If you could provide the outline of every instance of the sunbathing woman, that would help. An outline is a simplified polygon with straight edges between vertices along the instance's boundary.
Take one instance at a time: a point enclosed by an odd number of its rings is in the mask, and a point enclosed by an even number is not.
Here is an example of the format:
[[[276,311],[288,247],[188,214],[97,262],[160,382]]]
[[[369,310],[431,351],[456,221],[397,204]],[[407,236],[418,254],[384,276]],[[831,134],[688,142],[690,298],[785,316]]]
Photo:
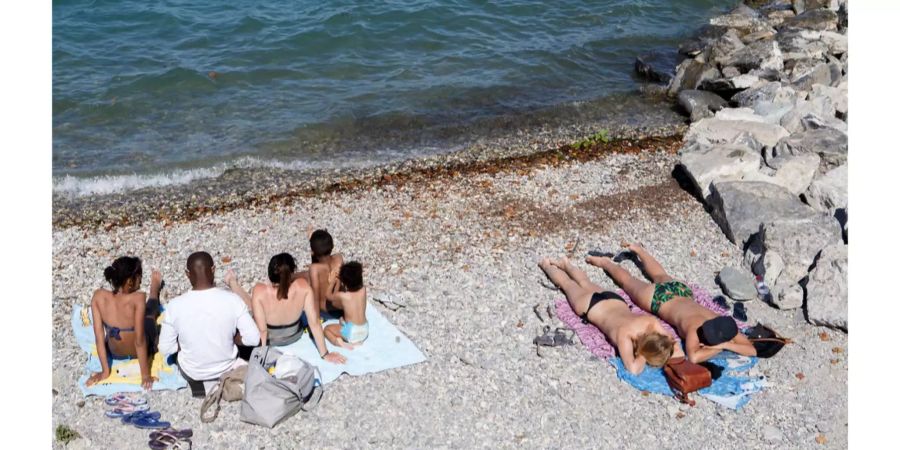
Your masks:
[[[290,254],[282,253],[271,257],[268,268],[268,276],[272,284],[258,283],[253,289],[251,298],[254,319],[260,331],[261,345],[287,345],[297,341],[303,334],[301,323],[302,314],[306,314],[307,323],[320,356],[330,362],[340,364],[346,362],[346,358],[338,353],[330,353],[326,348],[323,328],[320,320],[319,309],[309,285],[305,277],[294,277],[296,266],[295,260]]]
[[[580,315],[584,323],[591,323],[598,327],[618,350],[623,363],[627,370],[634,374],[641,374],[646,364],[656,367],[662,367],[671,356],[683,356],[681,349],[662,326],[658,319],[649,315],[639,315],[632,313],[624,300],[613,292],[605,291],[598,285],[590,281],[585,272],[574,266],[564,257],[556,261],[545,258],[538,264],[553,282],[563,290],[573,310]]]
[[[142,380],[141,384],[144,389],[150,389],[155,378],[151,376],[151,362],[156,350],[158,335],[156,321],[159,314],[159,294],[162,279],[160,273],[154,270],[151,276],[150,299],[146,301],[146,293],[139,291],[142,279],[142,267],[140,258],[124,256],[115,260],[112,265],[103,270],[105,278],[112,286],[112,291],[101,288],[95,291],[91,303],[92,317],[98,357],[101,363],[102,372],[93,374],[85,383],[90,386],[109,377],[111,372],[109,359],[123,359],[138,358]]]
[[[643,309],[652,313],[673,326],[684,340],[686,353],[691,362],[698,363],[708,360],[723,350],[728,350],[745,356],[756,356],[756,350],[748,339],[738,332],[737,326],[732,318],[721,316],[695,302],[690,288],[669,276],[657,261],[638,244],[630,244],[626,247],[637,256],[642,264],[644,271],[654,284],[639,280],[607,257],[592,256],[587,258],[587,262],[605,270],[613,279],[631,298],[634,303]]]

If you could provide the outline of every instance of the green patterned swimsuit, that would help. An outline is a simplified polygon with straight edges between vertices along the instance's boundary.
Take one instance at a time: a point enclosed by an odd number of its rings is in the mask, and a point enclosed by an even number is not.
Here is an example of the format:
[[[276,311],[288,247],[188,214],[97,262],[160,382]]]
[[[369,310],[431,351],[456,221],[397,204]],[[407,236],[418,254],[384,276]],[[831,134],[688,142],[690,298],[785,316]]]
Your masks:
[[[672,280],[667,282],[656,284],[651,303],[651,313],[658,315],[661,305],[667,302],[676,296],[691,298],[693,294],[691,289],[682,282]]]

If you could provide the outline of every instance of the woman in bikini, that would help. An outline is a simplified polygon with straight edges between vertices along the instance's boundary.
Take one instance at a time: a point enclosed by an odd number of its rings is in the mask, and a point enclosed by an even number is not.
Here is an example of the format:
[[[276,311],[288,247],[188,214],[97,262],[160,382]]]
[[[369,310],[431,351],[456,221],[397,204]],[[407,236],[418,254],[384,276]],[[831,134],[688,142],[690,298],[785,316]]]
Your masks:
[[[698,363],[708,360],[723,350],[729,350],[742,355],[755,356],[756,350],[748,339],[738,332],[737,326],[732,318],[722,316],[694,302],[692,290],[682,282],[674,280],[650,254],[639,244],[630,244],[626,246],[640,261],[646,274],[654,284],[645,282],[634,277],[626,270],[607,257],[592,256],[587,258],[587,262],[606,271],[613,279],[630,297],[635,304],[674,326],[685,343],[685,349],[690,362]]]
[[[234,278],[230,278],[229,286],[242,297],[249,297],[252,304],[252,313],[260,333],[261,345],[288,345],[295,342],[301,338],[304,330],[301,324],[302,315],[306,314],[307,323],[320,356],[327,361],[338,364],[346,363],[346,359],[342,354],[329,352],[325,345],[325,337],[319,314],[319,307],[315,300],[313,293],[306,278],[295,276],[297,267],[294,259],[289,253],[282,253],[271,257],[268,267],[268,277],[271,283],[257,283],[252,290],[252,295],[246,293]]]
[[[604,290],[598,285],[590,281],[585,272],[572,265],[566,257],[555,261],[545,258],[538,264],[550,279],[563,290],[572,308],[582,319],[583,323],[591,323],[599,328],[617,349],[624,365],[628,371],[634,374],[641,374],[646,364],[656,367],[662,367],[671,356],[684,356],[679,345],[670,337],[657,318],[649,315],[639,315],[632,313],[624,300],[616,293]]]
[[[150,300],[140,289],[142,278],[142,267],[140,258],[124,256],[115,260],[104,272],[104,277],[112,285],[112,291],[102,288],[95,290],[91,303],[92,317],[97,353],[101,363],[102,372],[91,374],[86,384],[90,386],[109,377],[111,373],[110,359],[126,359],[137,357],[139,362],[143,388],[149,390],[156,379],[151,376],[151,362],[156,350],[158,332],[156,322],[159,312],[159,294],[162,280],[160,272],[154,270],[151,275]]]

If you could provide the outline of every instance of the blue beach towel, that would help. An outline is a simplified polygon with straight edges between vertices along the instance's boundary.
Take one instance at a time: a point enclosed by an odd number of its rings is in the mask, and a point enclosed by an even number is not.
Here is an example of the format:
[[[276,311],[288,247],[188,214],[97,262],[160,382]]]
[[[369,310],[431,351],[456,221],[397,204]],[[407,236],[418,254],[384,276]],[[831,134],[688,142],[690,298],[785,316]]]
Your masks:
[[[727,351],[723,351],[707,362],[722,369],[720,375],[714,379],[712,385],[696,392],[701,396],[709,400],[735,410],[739,409],[749,401],[753,393],[760,392],[767,384],[763,376],[749,376],[746,372],[758,363],[757,357],[746,357]],[[672,395],[672,391],[667,382],[662,368],[646,366],[642,373],[638,375],[634,375],[625,368],[620,358],[614,357],[608,360],[616,369],[618,378],[626,382],[639,390],[666,395]]]
[[[401,332],[382,315],[372,304],[368,302],[365,315],[369,325],[369,337],[359,346],[352,350],[335,347],[326,341],[328,351],[340,353],[347,358],[346,364],[338,365],[322,360],[309,333],[305,333],[301,339],[289,345],[277,347],[281,351],[295,355],[318,367],[322,376],[322,383],[329,383],[345,373],[356,376],[419,363],[426,360],[425,355]]]
[[[141,391],[139,365],[136,358],[128,360],[113,360],[111,367],[112,375],[108,379],[88,387],[85,383],[92,373],[101,371],[102,369],[96,350],[96,344],[90,308],[78,303],[73,309],[71,322],[74,334],[79,347],[87,353],[88,357],[83,374],[78,381],[78,386],[85,397],[93,395],[102,396],[118,392],[136,392]],[[181,375],[176,366],[168,364],[163,355],[157,355],[152,364],[151,373],[159,378],[153,385],[152,390],[175,390],[186,387],[187,383]]]

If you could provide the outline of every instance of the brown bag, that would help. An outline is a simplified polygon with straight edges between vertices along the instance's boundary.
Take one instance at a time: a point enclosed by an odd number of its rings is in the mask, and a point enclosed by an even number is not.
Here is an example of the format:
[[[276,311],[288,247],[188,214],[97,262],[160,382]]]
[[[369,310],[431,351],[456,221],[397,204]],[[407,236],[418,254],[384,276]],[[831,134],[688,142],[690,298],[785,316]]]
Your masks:
[[[248,367],[247,364],[228,371],[220,378],[219,382],[216,386],[206,397],[201,407],[201,422],[208,423],[215,420],[219,412],[220,408],[219,404],[222,399],[231,402],[243,399],[244,389],[244,380],[246,376]]]
[[[688,394],[711,385],[712,381],[712,377],[710,372],[707,368],[689,361],[686,358],[681,357],[677,358],[670,358],[664,367],[664,372],[668,383],[677,398],[684,403],[694,406],[695,402],[688,397]]]

